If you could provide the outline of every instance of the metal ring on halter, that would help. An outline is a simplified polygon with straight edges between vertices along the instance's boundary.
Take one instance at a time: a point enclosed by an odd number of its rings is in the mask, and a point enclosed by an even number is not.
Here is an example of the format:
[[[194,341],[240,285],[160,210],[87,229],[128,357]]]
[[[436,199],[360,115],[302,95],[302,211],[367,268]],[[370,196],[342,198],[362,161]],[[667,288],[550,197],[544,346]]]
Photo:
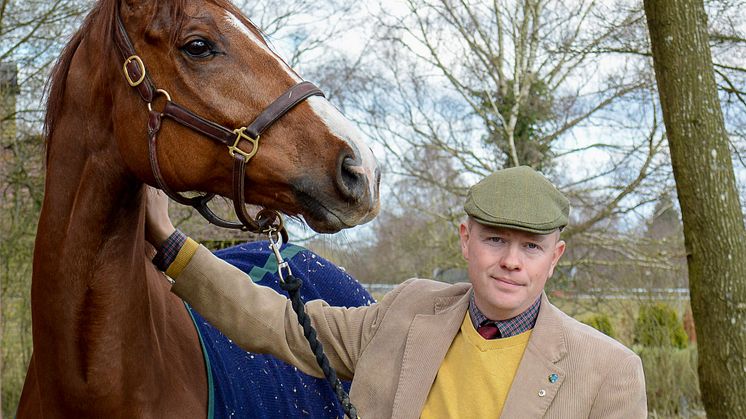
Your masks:
[[[156,93],[159,93],[165,96],[166,100],[169,102],[171,102],[171,97],[169,93],[163,89],[158,89],[157,88]],[[149,102],[147,104],[148,111],[151,111],[152,113],[152,104],[153,103]]]
[[[269,233],[272,229],[282,234],[285,229],[284,225],[284,221],[280,213],[277,211],[264,208],[257,213],[255,218],[261,229],[260,231],[264,233]],[[282,237],[285,237],[284,233]]]

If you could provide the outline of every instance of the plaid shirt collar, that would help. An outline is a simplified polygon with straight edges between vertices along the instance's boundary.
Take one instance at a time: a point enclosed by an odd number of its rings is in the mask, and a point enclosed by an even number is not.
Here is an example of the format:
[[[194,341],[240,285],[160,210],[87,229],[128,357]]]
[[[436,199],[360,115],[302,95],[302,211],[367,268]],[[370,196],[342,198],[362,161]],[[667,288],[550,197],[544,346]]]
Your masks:
[[[541,303],[541,296],[526,310],[517,316],[507,320],[495,321],[488,319],[479,309],[475,303],[474,293],[473,289],[470,296],[469,311],[470,318],[475,329],[485,324],[494,323],[500,332],[500,337],[504,338],[517,335],[532,329],[536,323]]]

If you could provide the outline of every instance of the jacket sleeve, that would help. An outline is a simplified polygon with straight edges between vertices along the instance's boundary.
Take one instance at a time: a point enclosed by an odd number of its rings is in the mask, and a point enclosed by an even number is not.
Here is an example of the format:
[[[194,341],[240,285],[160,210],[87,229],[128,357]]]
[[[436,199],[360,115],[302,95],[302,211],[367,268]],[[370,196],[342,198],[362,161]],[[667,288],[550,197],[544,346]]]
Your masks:
[[[609,371],[595,398],[589,417],[592,418],[647,418],[647,406],[644,374],[641,359],[635,354],[630,354],[625,358],[620,360],[618,366]]]
[[[271,354],[295,366],[305,373],[318,377],[323,377],[289,300],[268,287],[257,285],[242,271],[219,259],[201,245],[184,269],[176,278],[172,291],[188,303],[213,325],[247,351]],[[306,303],[306,311],[310,318],[332,366],[340,377],[348,380],[352,378],[357,360],[376,330],[377,319],[383,312],[381,304],[352,308],[332,307],[319,299]]]

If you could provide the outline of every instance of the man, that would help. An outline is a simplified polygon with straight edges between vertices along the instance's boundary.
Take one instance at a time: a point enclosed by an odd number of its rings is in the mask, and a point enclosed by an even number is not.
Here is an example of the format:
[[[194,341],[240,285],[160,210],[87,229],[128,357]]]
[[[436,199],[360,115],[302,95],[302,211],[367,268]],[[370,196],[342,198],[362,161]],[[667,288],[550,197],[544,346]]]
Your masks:
[[[525,166],[497,171],[472,187],[464,207],[469,218],[460,227],[461,247],[471,284],[450,285],[429,280],[413,279],[404,282],[374,305],[347,309],[330,307],[317,299],[305,305],[333,367],[342,378],[352,379],[350,397],[362,418],[536,418],[646,418],[646,401],[641,360],[631,351],[610,338],[570,318],[549,303],[543,289],[566,247],[559,234],[569,221],[569,201],[542,175]],[[193,242],[188,240],[166,272],[176,281],[172,290],[241,346],[249,351],[270,353],[317,377],[321,374],[287,299],[271,290],[251,283],[242,272],[224,263]],[[161,203],[149,209],[149,224],[154,244],[177,237]]]

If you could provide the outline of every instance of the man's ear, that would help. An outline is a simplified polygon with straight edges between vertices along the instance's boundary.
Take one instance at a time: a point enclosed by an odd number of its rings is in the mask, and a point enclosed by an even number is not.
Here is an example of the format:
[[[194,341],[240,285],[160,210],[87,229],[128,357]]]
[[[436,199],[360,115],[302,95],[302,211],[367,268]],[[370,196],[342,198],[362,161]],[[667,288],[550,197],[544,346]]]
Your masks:
[[[460,224],[459,230],[460,242],[462,254],[465,260],[469,260],[468,253],[468,242],[470,234],[470,230],[468,225],[468,221]]]
[[[564,253],[566,247],[566,243],[562,240],[558,240],[554,247],[552,257],[552,261],[548,277],[549,279],[553,274],[554,270],[559,260]]]

